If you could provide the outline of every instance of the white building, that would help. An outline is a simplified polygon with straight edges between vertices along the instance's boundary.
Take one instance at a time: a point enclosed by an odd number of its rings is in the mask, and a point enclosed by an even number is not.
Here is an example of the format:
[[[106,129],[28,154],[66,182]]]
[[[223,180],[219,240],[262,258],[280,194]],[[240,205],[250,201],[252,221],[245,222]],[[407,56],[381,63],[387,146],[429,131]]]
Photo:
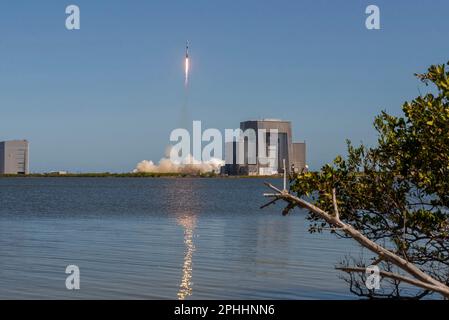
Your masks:
[[[10,141],[0,142],[0,174],[29,174],[29,144],[27,140],[16,140]]]

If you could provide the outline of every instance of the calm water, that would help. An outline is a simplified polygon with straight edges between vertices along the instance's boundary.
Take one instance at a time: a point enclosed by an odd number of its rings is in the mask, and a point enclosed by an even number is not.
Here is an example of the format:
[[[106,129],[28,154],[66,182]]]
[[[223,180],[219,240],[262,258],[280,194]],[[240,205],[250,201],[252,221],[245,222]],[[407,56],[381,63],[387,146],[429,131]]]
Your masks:
[[[315,299],[353,298],[333,265],[350,252],[358,252],[351,241],[338,239],[328,234],[309,234],[303,212],[296,209],[295,214],[282,218],[280,205],[262,210],[258,208],[266,202],[261,193],[267,191],[261,179],[186,179],[68,178],[26,178],[22,179],[0,179],[0,299],[28,298],[161,299]],[[81,271],[81,291],[68,291],[65,287],[65,267],[72,264],[78,265]]]

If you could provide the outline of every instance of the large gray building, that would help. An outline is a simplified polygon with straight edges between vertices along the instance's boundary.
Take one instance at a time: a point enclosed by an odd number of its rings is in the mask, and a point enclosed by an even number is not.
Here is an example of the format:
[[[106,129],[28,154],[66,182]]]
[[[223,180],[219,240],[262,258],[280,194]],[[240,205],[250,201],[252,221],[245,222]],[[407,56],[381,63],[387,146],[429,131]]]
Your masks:
[[[249,152],[251,146],[247,136],[241,141],[227,142],[225,149],[226,164],[222,170],[222,173],[230,175],[269,175],[278,174],[283,172],[283,161],[285,159],[287,172],[300,172],[306,169],[306,143],[293,143],[292,138],[292,133],[291,122],[274,119],[265,119],[261,120],[246,121],[240,123],[240,128],[243,133],[250,129],[256,132],[255,139],[255,159],[251,159]],[[243,150],[243,163],[238,161],[239,155]],[[272,135],[273,130],[277,131],[277,140]],[[258,141],[261,137],[265,141]],[[266,150],[261,150],[261,145]]]
[[[0,142],[0,174],[29,174],[29,145],[28,141],[24,140],[16,140],[10,141]]]

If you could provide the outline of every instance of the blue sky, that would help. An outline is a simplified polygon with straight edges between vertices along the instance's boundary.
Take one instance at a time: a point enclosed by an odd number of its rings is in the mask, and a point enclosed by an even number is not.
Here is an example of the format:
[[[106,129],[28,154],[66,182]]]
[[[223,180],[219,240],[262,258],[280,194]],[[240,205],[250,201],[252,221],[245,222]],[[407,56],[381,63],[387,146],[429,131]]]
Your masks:
[[[393,114],[399,114],[402,103],[418,95],[418,89],[427,90],[414,78],[413,73],[425,71],[430,64],[443,63],[449,60],[447,17],[449,2],[444,0],[426,1],[228,1],[193,0],[189,1],[102,1],[98,0],[44,1],[17,1],[0,2],[0,140],[27,138],[31,144],[31,171],[36,172],[55,170],[128,172],[142,159],[160,160],[169,141],[169,133],[183,122],[182,108],[184,104],[183,61],[185,41],[190,39],[192,67],[187,109],[190,120],[202,120],[204,128],[237,128],[240,121],[258,118],[279,118],[292,120],[295,140],[308,142],[308,163],[314,170],[345,151],[345,138],[372,144],[377,139],[372,124],[374,116],[384,109]],[[65,7],[75,3],[81,8],[81,31],[65,30]],[[365,25],[365,7],[370,4],[379,5],[381,12],[381,30],[366,30]]]

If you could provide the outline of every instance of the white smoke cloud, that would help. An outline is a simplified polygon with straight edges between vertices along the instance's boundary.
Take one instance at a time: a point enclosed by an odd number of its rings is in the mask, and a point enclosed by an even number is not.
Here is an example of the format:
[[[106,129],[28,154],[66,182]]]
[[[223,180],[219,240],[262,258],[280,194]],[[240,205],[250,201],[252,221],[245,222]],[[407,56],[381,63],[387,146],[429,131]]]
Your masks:
[[[212,172],[219,173],[221,167],[225,165],[225,161],[216,158],[212,158],[207,161],[200,161],[196,160],[193,156],[189,154],[182,162],[176,162],[166,157],[161,159],[158,164],[153,163],[153,161],[144,160],[137,164],[136,169],[132,172],[137,173],[180,173],[187,174],[208,173]]]

